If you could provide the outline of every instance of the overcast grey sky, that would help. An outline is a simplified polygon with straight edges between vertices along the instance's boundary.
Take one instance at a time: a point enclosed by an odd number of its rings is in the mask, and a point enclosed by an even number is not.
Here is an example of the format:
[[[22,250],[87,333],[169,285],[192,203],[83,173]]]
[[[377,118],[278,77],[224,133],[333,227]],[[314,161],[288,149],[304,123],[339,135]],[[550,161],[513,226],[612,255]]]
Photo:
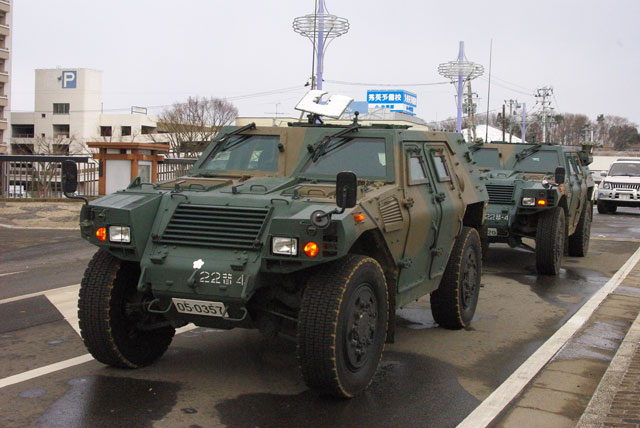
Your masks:
[[[401,85],[444,81],[437,73],[437,64],[456,59],[459,40],[465,41],[467,58],[485,66],[485,75],[472,83],[480,97],[479,110],[486,110],[490,39],[494,39],[490,109],[499,109],[505,99],[517,99],[533,109],[535,88],[547,85],[555,87],[551,105],[561,112],[584,113],[594,120],[598,113],[620,115],[640,124],[640,1],[636,0],[439,1],[411,0],[325,0],[330,12],[350,20],[351,31],[331,44],[325,59],[325,90],[364,100],[366,91],[380,83],[395,84],[418,94],[418,116],[430,121],[456,115],[453,85],[407,86]],[[305,92],[304,86],[311,73],[311,43],[291,30],[294,17],[313,12],[314,0],[212,0],[154,1],[18,0],[13,2],[13,38],[12,110],[17,111],[33,110],[35,68],[82,67],[103,70],[103,107],[108,111],[138,106],[162,106],[186,99],[190,94],[231,98],[243,116],[260,115],[277,110],[295,115],[293,107]],[[278,93],[245,99],[240,96],[285,88]],[[331,81],[373,83],[368,87],[338,84]]]

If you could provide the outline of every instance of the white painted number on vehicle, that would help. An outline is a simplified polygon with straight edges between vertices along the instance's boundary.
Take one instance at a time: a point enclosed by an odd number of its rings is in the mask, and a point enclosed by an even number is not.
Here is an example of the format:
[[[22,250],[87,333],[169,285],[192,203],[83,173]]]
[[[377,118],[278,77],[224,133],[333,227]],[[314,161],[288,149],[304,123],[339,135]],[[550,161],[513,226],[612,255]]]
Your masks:
[[[202,271],[198,273],[198,282],[203,283],[219,285],[229,285],[236,284],[234,285],[244,286],[247,277],[244,274],[234,277],[232,273],[219,272],[211,271]]]
[[[503,221],[507,221],[509,220],[509,216],[508,214],[496,213],[487,213],[486,216],[486,220]]]

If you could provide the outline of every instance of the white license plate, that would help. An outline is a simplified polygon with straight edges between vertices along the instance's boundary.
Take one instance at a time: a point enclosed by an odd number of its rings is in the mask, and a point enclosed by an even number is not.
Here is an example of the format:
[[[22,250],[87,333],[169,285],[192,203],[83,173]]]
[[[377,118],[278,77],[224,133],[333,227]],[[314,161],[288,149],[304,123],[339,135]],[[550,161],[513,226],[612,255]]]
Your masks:
[[[487,231],[487,236],[496,236],[498,235],[497,228],[488,228]]]
[[[172,298],[175,307],[178,312],[187,314],[220,317],[228,317],[226,310],[226,306],[221,302],[216,302],[195,300]]]
[[[621,199],[627,200],[631,199],[631,196],[629,194],[618,194],[620,200]]]

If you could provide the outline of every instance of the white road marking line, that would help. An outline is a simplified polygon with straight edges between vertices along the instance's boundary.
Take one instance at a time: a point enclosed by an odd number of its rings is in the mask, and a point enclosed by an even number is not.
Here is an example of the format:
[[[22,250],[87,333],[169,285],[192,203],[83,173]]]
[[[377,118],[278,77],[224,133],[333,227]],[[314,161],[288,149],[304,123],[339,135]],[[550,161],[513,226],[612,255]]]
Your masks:
[[[539,371],[545,366],[576,332],[580,329],[602,302],[628,275],[640,259],[640,248],[635,252],[604,286],[593,295],[571,318],[516,370],[473,411],[456,427],[461,428],[478,428],[488,426],[513,400],[528,384]]]
[[[59,291],[63,291],[74,288],[77,290],[80,284],[76,284],[72,285],[56,288],[42,291],[28,294],[0,300],[0,304],[8,303],[25,299],[42,295],[54,293]]]
[[[55,290],[43,293],[44,295],[56,308],[63,316],[64,318],[80,336],[80,331],[77,312],[78,312],[78,302],[80,285],[76,285],[74,286],[70,286],[63,290]]]
[[[8,276],[17,274],[22,273],[27,271],[16,271],[18,272],[13,272],[0,274],[0,277]]]
[[[88,362],[93,360],[93,357],[89,354],[85,354],[83,355],[52,364],[11,376],[0,379],[0,389],[9,386],[36,378]],[[176,335],[198,328],[198,327],[192,324],[176,329]]]

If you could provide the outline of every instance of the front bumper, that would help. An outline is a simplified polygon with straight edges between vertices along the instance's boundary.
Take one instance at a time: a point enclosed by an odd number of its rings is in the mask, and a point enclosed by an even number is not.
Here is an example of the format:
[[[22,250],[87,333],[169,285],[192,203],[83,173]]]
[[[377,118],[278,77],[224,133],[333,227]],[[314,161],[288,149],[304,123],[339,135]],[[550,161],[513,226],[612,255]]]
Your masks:
[[[598,191],[598,201],[600,201],[619,206],[629,206],[633,207],[640,206],[640,191],[633,189],[604,189],[600,188]]]

